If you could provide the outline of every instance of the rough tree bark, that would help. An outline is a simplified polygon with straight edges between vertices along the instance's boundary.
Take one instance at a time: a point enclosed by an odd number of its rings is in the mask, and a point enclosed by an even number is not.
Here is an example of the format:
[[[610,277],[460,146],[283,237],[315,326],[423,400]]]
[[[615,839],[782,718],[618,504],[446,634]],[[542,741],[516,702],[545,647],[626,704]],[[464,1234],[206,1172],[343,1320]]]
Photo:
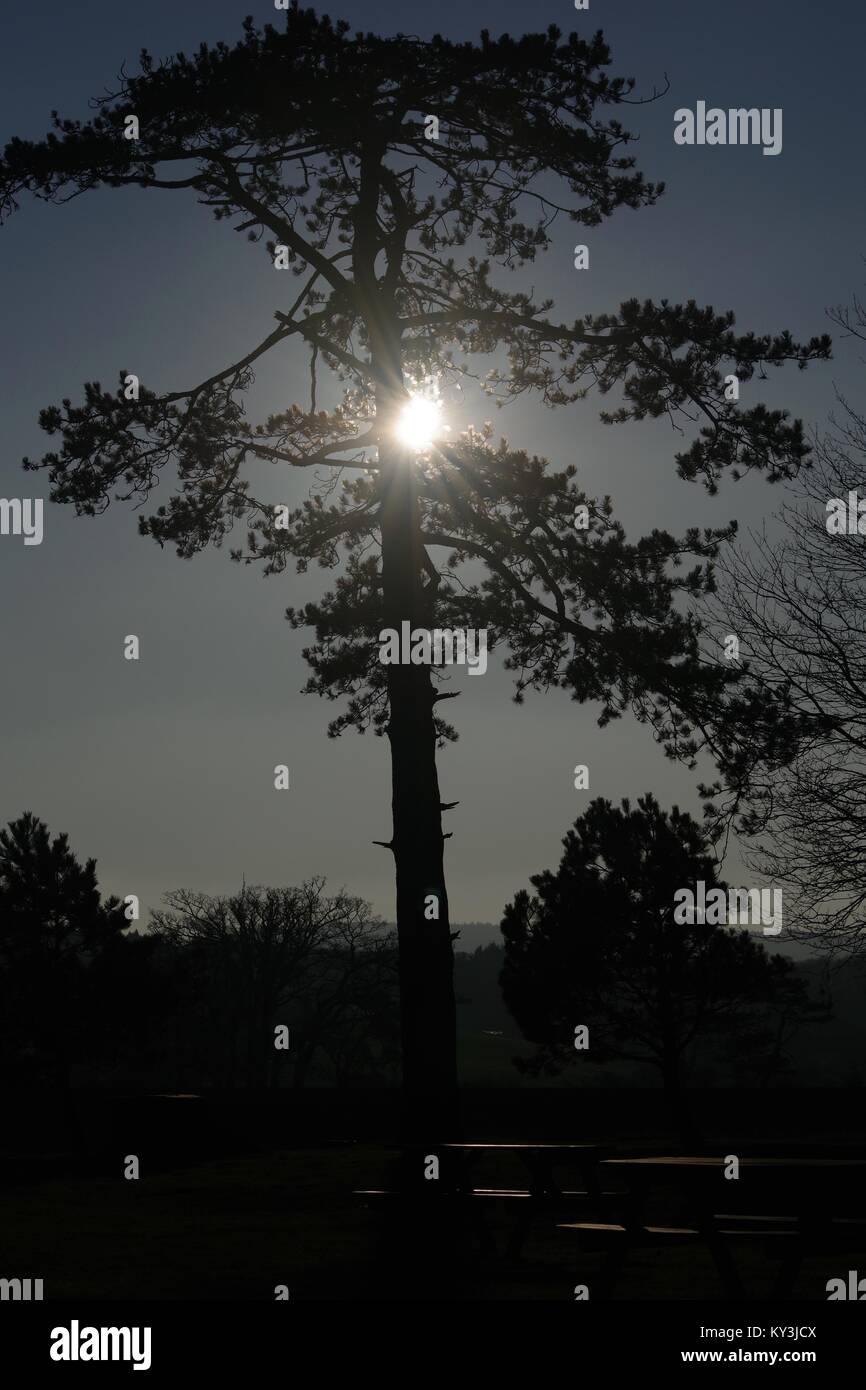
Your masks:
[[[392,850],[395,860],[404,1109],[406,1139],[424,1142],[456,1136],[458,1115],[453,953],[444,870],[444,840],[437,769],[434,712],[437,695],[428,665],[399,664],[388,667],[389,724],[392,773]],[[375,395],[381,494],[381,552],[384,626],[400,633],[402,622],[429,629],[435,618],[435,582],[427,575],[416,489],[416,459],[398,442],[394,428],[406,398],[398,317],[390,275],[378,280],[375,270],[381,150],[369,147],[362,162],[361,190],[355,213],[354,274],[368,329]],[[434,898],[436,915],[425,916],[425,904]]]
[[[456,1019],[453,982],[453,957],[444,869],[444,839],[437,769],[434,718],[436,693],[429,666],[400,664],[388,667],[389,727],[392,773],[392,849],[395,861],[404,1094],[407,1102],[406,1122],[414,1138],[453,1137],[457,1117]],[[404,621],[425,629],[433,626],[435,585],[422,579],[423,556],[415,483],[415,459],[389,437],[397,403],[390,390],[378,405],[382,491],[381,540],[384,626],[399,632]]]

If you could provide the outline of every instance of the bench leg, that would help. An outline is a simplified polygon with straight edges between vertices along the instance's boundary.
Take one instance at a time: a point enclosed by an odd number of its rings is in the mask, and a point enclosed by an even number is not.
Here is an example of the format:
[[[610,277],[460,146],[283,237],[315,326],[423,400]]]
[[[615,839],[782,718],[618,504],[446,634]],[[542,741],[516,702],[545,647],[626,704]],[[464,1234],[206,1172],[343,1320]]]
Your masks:
[[[531,1227],[534,1213],[531,1209],[519,1215],[516,1219],[507,1243],[505,1254],[506,1258],[517,1260],[521,1258],[522,1251]]]
[[[624,1239],[615,1244],[603,1255],[597,1285],[598,1297],[602,1300],[608,1301],[612,1299],[616,1286],[626,1262],[629,1251],[628,1241]]]
[[[730,1252],[723,1238],[715,1234],[709,1234],[706,1240],[724,1289],[726,1297],[733,1300],[745,1300],[747,1296]]]
[[[797,1248],[784,1257],[781,1263],[770,1295],[770,1299],[780,1299],[792,1297],[794,1287],[801,1265],[803,1257],[802,1249]]]
[[[469,1200],[468,1225],[471,1234],[477,1238],[479,1254],[485,1257],[496,1257],[498,1253],[495,1239],[491,1231],[489,1223],[485,1213],[479,1204],[474,1204]]]

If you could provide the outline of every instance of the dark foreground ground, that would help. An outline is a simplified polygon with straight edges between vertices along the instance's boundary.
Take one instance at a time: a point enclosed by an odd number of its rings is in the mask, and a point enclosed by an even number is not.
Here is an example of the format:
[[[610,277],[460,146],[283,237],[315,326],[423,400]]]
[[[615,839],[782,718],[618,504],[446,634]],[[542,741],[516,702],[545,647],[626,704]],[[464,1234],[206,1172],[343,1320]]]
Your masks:
[[[380,1246],[377,1218],[351,1197],[352,1188],[380,1182],[390,1157],[372,1147],[312,1149],[222,1160],[180,1172],[159,1174],[135,1183],[83,1178],[7,1188],[0,1202],[4,1272],[43,1277],[46,1298],[273,1300],[275,1285],[287,1284],[292,1300],[448,1299],[573,1301],[575,1284],[592,1285],[599,1271],[599,1256],[577,1250],[570,1236],[540,1219],[519,1262],[456,1253],[453,1266],[440,1271],[445,1284],[439,1288],[425,1264],[422,1232],[418,1232],[418,1268],[390,1266]],[[700,1300],[720,1297],[719,1281],[708,1253],[700,1247],[635,1252],[615,1293],[619,1300]],[[768,1296],[777,1265],[758,1248],[733,1242],[734,1256],[750,1295]],[[795,1290],[796,1299],[825,1301],[827,1280],[842,1273],[838,1255],[806,1260]],[[866,1249],[842,1263],[866,1271]],[[497,1217],[490,1223],[503,1242],[509,1218]]]
[[[582,1248],[548,1216],[538,1216],[519,1260],[481,1255],[471,1244],[449,1245],[439,1230],[414,1217],[401,1224],[399,1245],[390,1244],[377,1213],[364,1208],[354,1189],[394,1185],[399,1154],[392,1102],[373,1097],[294,1099],[280,1093],[255,1101],[84,1097],[3,1099],[7,1123],[0,1146],[0,1277],[43,1278],[46,1298],[274,1300],[275,1285],[287,1285],[292,1300],[512,1300],[573,1301],[575,1284],[594,1285],[600,1256]],[[711,1152],[865,1155],[863,1091],[704,1097],[711,1122],[706,1138]],[[662,1122],[652,1125],[658,1098],[621,1091],[603,1101],[557,1091],[553,1100],[520,1103],[519,1095],[478,1098],[468,1120],[473,1138],[599,1141],[621,1154],[666,1153],[677,1146]],[[616,1290],[617,1300],[715,1300],[722,1294],[712,1259],[702,1246],[634,1251]],[[865,1250],[806,1259],[793,1292],[797,1300],[826,1301],[826,1281],[856,1268],[866,1275]],[[768,1296],[778,1266],[759,1243],[733,1241],[732,1252],[750,1296]],[[524,1186],[525,1178],[507,1156],[484,1169],[491,1186]],[[513,1220],[511,1210],[491,1212],[490,1230],[502,1252]],[[136,1182],[123,1179],[123,1164],[132,1152],[138,1154],[142,1174]],[[363,1133],[366,1122],[385,1132],[383,1137]],[[351,1137],[309,1132],[341,1128]],[[662,1193],[659,1219],[670,1218]]]

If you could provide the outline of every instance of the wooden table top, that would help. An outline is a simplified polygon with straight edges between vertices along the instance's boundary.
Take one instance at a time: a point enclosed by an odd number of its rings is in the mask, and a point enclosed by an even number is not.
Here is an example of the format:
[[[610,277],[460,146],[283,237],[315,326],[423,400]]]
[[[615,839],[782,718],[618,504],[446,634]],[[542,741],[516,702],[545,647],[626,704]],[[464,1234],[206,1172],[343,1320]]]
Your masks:
[[[583,1143],[551,1143],[547,1142],[537,1143],[503,1143],[499,1142],[489,1143],[478,1142],[466,1143],[458,1143],[448,1142],[437,1147],[465,1151],[498,1151],[519,1152],[523,1151],[536,1152],[601,1152],[601,1146]]]
[[[685,1168],[690,1170],[715,1169],[725,1166],[728,1160],[724,1157],[694,1156],[659,1156],[606,1159],[602,1162],[604,1167],[652,1168],[669,1169]],[[866,1169],[866,1158],[842,1159],[821,1157],[813,1158],[794,1157],[790,1158],[777,1156],[773,1157],[738,1158],[739,1167],[794,1169],[798,1168],[813,1169],[823,1168],[834,1169]]]

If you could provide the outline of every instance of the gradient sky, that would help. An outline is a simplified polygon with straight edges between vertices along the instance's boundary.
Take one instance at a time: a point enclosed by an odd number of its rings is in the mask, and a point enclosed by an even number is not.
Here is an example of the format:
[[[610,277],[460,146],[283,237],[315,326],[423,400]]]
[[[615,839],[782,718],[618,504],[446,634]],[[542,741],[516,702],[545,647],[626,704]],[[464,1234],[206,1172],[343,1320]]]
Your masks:
[[[144,916],[171,887],[226,893],[246,881],[285,885],[320,872],[393,918],[392,860],[369,842],[390,836],[388,743],[370,736],[325,737],[335,707],[302,693],[304,634],[290,631],[283,610],[329,587],[324,571],[270,578],[231,563],[224,549],[185,562],[137,534],[135,514],[119,504],[98,519],[76,519],[70,508],[47,506],[43,545],[0,536],[4,751],[0,822],[31,809],[97,862],[104,891],[139,894]],[[861,1],[755,0],[592,0],[589,14],[576,14],[570,0],[445,0],[431,5],[347,0],[325,9],[363,29],[468,38],[482,30],[605,29],[617,73],[637,77],[636,97],[672,83],[665,98],[627,113],[640,169],[669,188],[655,209],[623,213],[583,236],[563,221],[547,258],[511,279],[554,297],[560,317],[615,308],[627,296],[690,298],[736,312],[739,328],[810,335],[828,330],[824,311],[862,289],[866,248],[862,73],[866,19]],[[46,476],[20,473],[21,456],[40,457],[51,444],[37,426],[38,409],[67,395],[78,403],[86,378],[113,389],[122,366],[155,390],[188,388],[262,338],[285,299],[263,247],[252,247],[184,193],[104,189],[59,208],[28,201],[0,232],[3,413],[0,496],[47,496]],[[636,797],[646,790],[697,811],[696,776],[667,762],[647,731],[627,720],[598,731],[595,710],[557,693],[513,705],[508,675],[492,665],[485,677],[456,677],[463,693],[448,711],[462,735],[439,759],[443,798],[461,805],[448,815],[447,865],[452,921],[497,920],[506,901],[535,872],[558,863],[561,837],[589,799],[573,789],[573,765],[589,763],[592,795]],[[0,139],[43,136],[52,107],[76,117],[145,46],[157,57],[220,39],[236,41],[244,14],[279,21],[271,4],[215,0],[74,6],[48,1],[6,9],[0,64]],[[590,494],[610,493],[630,538],[653,527],[759,522],[782,502],[780,491],[757,479],[723,487],[717,499],[676,479],[671,457],[683,444],[665,422],[602,428],[592,401],[551,411],[525,400],[502,412],[468,398],[454,425],[492,418],[498,433],[562,466],[574,461]],[[754,148],[681,148],[673,143],[673,110],[702,100],[710,105],[784,108],[784,149],[773,159]],[[855,346],[842,340],[832,364],[777,373],[744,389],[744,402],[761,398],[821,425],[839,388],[856,398],[864,370]],[[252,417],[307,397],[307,360],[288,352],[261,365],[249,404]],[[583,238],[591,245],[591,271],[574,271],[572,245]],[[295,504],[310,482],[300,470],[288,478],[284,500]],[[273,766],[284,761],[291,768],[291,791],[273,790]],[[122,659],[126,633],[140,635],[142,660]]]

